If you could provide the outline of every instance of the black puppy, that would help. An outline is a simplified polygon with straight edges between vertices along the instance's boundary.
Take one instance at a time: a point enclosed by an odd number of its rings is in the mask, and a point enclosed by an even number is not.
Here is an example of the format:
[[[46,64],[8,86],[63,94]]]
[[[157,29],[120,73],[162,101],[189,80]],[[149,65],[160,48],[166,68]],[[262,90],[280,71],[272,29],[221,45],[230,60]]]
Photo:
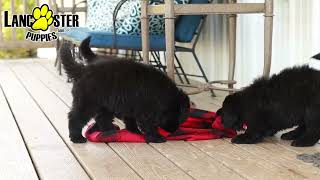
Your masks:
[[[113,131],[114,127],[112,123],[115,116],[123,120],[128,130],[134,132],[140,132],[140,130],[145,134],[147,142],[163,142],[166,140],[158,133],[157,128],[160,127],[169,132],[173,132],[177,130],[181,119],[184,119],[189,110],[189,98],[184,92],[176,87],[175,83],[171,80],[163,73],[150,66],[134,62],[135,61],[113,57],[104,57],[105,61],[103,61],[101,56],[96,56],[89,48],[90,39],[86,39],[81,45],[80,49],[82,54],[89,62],[87,66],[75,62],[71,54],[68,44],[63,44],[60,50],[60,57],[65,70],[69,78],[73,79],[73,87],[72,92],[73,98],[73,102],[71,110],[69,114],[69,131],[71,141],[75,143],[82,143],[87,141],[80,133],[84,125],[94,116],[100,130],[105,131]]]
[[[221,109],[217,111],[222,117],[222,122],[226,128],[233,128],[238,130],[242,128],[243,123],[247,123],[247,128],[244,134],[240,134],[232,139],[232,143],[245,144],[252,144],[262,141],[265,136],[272,136],[278,131],[297,126],[294,130],[282,135],[280,139],[289,140],[294,140],[291,145],[294,146],[311,146],[318,142],[320,135],[320,72],[307,66],[285,69],[277,75],[273,75],[270,79],[262,78],[258,79],[251,85],[241,91],[228,96],[226,98]]]

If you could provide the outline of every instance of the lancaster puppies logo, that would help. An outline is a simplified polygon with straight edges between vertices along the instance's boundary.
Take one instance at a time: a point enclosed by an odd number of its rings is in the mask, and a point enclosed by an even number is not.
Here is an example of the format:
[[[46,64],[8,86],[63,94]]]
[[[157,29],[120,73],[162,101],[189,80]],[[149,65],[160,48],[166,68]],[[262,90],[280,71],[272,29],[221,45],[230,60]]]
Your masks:
[[[51,41],[57,39],[56,32],[47,32],[50,26],[57,28],[62,28],[79,27],[79,15],[54,15],[52,11],[47,4],[44,4],[40,7],[35,7],[32,12],[32,15],[28,14],[22,15],[12,15],[12,18],[9,18],[9,12],[4,10],[4,27],[19,28],[31,28],[27,32],[25,36],[27,40],[44,42],[47,41]]]

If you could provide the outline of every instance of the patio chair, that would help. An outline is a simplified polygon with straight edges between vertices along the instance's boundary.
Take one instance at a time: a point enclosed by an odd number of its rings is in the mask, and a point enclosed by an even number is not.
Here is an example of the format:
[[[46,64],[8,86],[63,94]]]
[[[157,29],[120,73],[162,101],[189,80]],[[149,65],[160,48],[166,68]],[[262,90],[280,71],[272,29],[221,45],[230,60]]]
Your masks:
[[[61,34],[60,37],[64,40],[69,41],[76,46],[79,46],[82,40],[91,35],[91,41],[90,46],[94,48],[111,48],[129,50],[138,51],[138,52],[142,50],[141,35],[133,35],[117,34],[116,38],[112,32],[98,31],[93,31],[86,28],[73,28],[72,30]],[[191,43],[191,48],[180,46],[176,46],[176,52],[187,52],[192,54],[200,70],[201,74],[199,75],[189,74],[185,72],[177,55],[176,56],[176,73],[182,83],[184,83],[181,76],[182,75],[187,83],[190,83],[187,76],[202,77],[208,83],[208,79],[200,63],[195,51],[195,48],[198,41],[200,31],[201,31],[206,16],[198,15],[193,15],[191,16],[180,16],[176,22],[176,26],[175,37],[177,42]],[[154,59],[153,60],[158,68],[165,70],[166,67],[161,63],[160,58],[159,52],[165,52],[166,47],[165,40],[165,34],[159,35],[150,35],[150,51]],[[189,3],[198,4],[208,3],[208,0],[190,0]],[[61,63],[59,59],[57,63]]]

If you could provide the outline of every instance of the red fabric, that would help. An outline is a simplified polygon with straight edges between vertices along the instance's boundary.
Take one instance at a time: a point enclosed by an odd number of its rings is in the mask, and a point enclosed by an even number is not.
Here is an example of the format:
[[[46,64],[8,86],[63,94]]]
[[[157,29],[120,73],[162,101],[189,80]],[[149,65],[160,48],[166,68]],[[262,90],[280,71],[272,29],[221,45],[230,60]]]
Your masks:
[[[159,133],[163,136],[168,140],[183,140],[190,141],[203,140],[216,139],[224,137],[228,137],[230,138],[236,136],[236,131],[231,129],[225,129],[221,122],[221,118],[214,113],[197,109],[191,109],[189,117],[181,124],[176,132],[171,134],[160,128],[158,129]],[[115,131],[105,132],[97,131],[94,123],[85,131],[85,137],[92,142],[145,142],[144,135],[140,134],[132,133],[125,129],[120,129],[117,125]]]

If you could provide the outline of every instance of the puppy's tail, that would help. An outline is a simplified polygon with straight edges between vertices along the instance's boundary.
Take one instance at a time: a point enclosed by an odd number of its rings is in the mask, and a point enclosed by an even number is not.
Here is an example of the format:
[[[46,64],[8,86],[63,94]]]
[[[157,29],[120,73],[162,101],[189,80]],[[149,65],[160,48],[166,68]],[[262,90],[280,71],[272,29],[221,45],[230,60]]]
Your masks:
[[[60,58],[62,62],[64,68],[67,74],[68,78],[75,80],[79,79],[82,75],[85,69],[84,65],[77,63],[73,57],[72,56],[70,47],[68,43],[63,43],[59,51]]]
[[[86,59],[89,64],[96,56],[90,48],[90,41],[91,37],[90,36],[88,37],[82,41],[79,48],[80,50],[81,55]]]

